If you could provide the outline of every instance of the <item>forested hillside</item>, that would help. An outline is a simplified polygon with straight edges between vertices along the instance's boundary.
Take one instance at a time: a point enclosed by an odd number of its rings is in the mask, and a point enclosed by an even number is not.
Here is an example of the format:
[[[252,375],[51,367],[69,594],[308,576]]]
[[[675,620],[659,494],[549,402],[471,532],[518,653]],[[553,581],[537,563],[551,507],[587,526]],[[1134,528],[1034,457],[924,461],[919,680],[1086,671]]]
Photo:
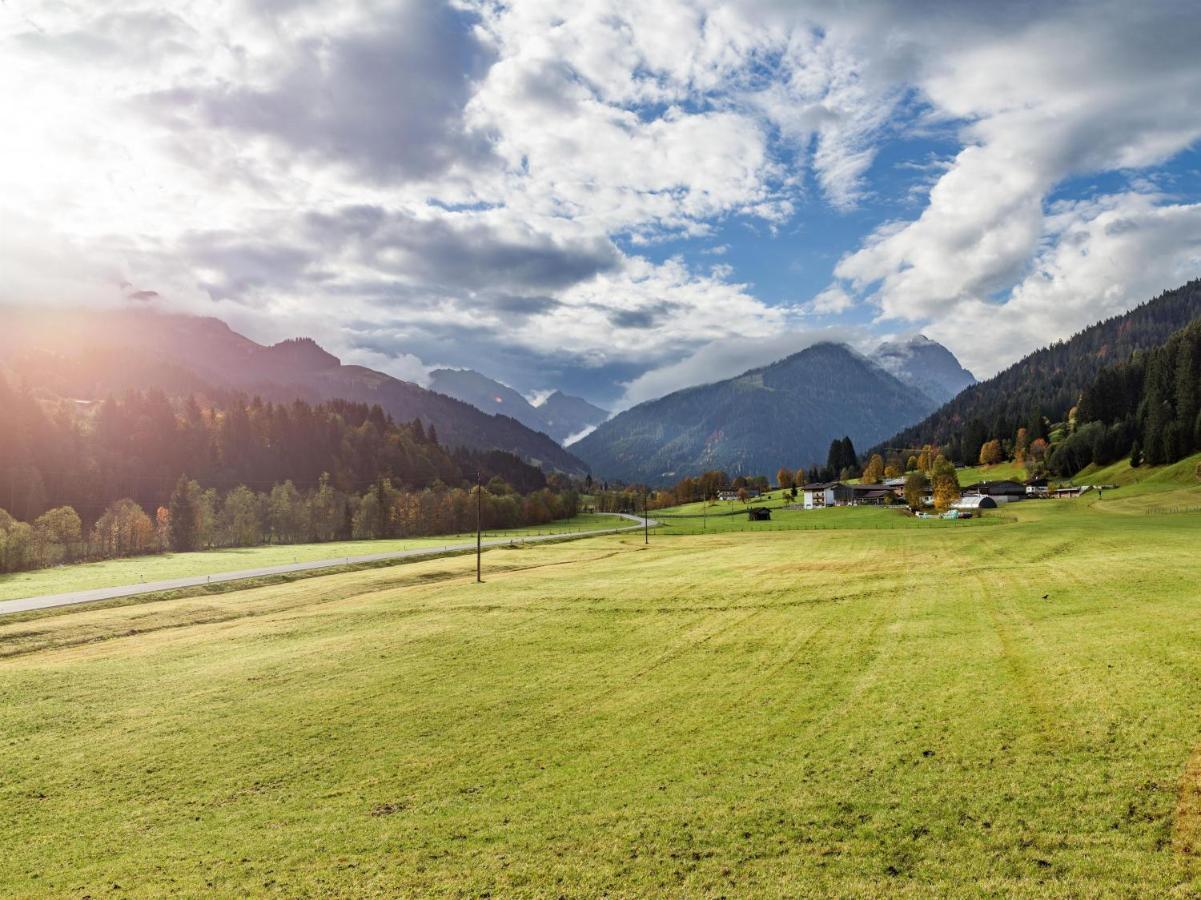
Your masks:
[[[1133,465],[1160,465],[1174,462],[1201,449],[1201,321],[1196,321],[1172,336],[1161,348],[1135,354],[1129,361],[1102,370],[1082,394],[1069,434],[1056,448],[1048,463],[1057,474],[1070,475],[1090,464],[1104,465],[1129,456]]]
[[[489,415],[466,403],[362,366],[346,365],[306,337],[265,347],[237,333],[218,319],[165,314],[143,309],[101,310],[39,310],[25,308],[3,310],[4,326],[0,331],[0,364],[20,380],[65,397],[98,400],[110,393],[156,388],[171,396],[212,390],[237,390],[285,404],[299,398],[310,403],[340,399],[379,406],[399,422],[419,419],[434,425],[447,446],[510,452],[549,470],[582,477],[587,467],[548,437],[505,415]]]
[[[941,446],[947,455],[959,462],[976,463],[982,446],[992,438],[1011,438],[1024,427],[1031,441],[1046,434],[1046,420],[1061,421],[1102,369],[1126,361],[1133,353],[1161,346],[1173,333],[1201,315],[1201,281],[1195,281],[1165,293],[1127,313],[1100,322],[1069,338],[1037,351],[990,379],[969,387],[918,424],[899,432],[882,444],[887,448],[916,448],[929,444]]]
[[[279,404],[223,393],[200,404],[194,397],[173,400],[159,391],[133,392],[95,404],[40,398],[28,390],[14,389],[0,376],[0,571],[43,565],[66,559],[123,556],[169,548],[183,550],[211,547],[449,533],[475,526],[475,504],[468,493],[478,476],[488,488],[483,503],[485,527],[514,527],[574,515],[578,504],[570,483],[561,474],[549,476],[510,453],[444,447],[432,425],[394,422],[380,407],[342,401]]]
[[[401,488],[425,488],[439,482],[453,487],[474,479],[478,468],[488,480],[497,475],[523,494],[546,486],[544,472],[510,454],[446,448],[434,429],[420,422],[396,423],[378,407],[343,401],[277,404],[233,393],[202,407],[194,398],[174,401],[159,391],[131,392],[120,398],[110,397],[91,408],[68,401],[44,405],[29,392],[12,389],[0,378],[0,505],[21,518],[31,518],[51,507],[69,503],[85,516],[102,511],[110,501],[127,496],[148,509],[166,502],[181,474],[223,491],[238,485],[264,487],[290,480],[300,487],[314,487],[323,473],[329,473],[337,490],[363,490],[384,476]]]

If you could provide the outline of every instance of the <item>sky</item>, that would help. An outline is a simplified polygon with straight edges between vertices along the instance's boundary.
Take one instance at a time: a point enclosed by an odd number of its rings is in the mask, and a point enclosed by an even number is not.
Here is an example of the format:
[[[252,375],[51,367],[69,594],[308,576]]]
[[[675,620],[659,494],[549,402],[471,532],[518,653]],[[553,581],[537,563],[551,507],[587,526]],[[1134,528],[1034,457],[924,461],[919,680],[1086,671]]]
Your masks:
[[[310,335],[344,359],[422,383],[433,367],[472,367],[533,396],[557,387],[614,409],[763,364],[825,339],[867,348],[884,338],[920,332],[947,345],[979,378],[993,374],[1032,350],[1201,275],[1201,17],[1188,2],[811,3],[764,0],[393,0],[220,0],[188,4],[0,0],[0,304],[144,306],[218,317],[260,342]]]

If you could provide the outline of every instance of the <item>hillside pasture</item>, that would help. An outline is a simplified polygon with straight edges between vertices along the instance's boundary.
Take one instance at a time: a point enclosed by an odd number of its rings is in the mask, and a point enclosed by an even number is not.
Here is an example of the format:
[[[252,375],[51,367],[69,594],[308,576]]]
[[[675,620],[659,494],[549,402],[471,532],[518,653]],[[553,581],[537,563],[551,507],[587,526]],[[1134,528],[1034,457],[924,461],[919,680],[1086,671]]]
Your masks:
[[[0,623],[0,814],[7,828],[0,883],[9,895],[57,894],[544,895],[1193,896],[1201,889],[1194,853],[1201,838],[1201,616],[1200,516],[1111,516],[1085,501],[1021,503],[1000,528],[912,527],[714,534],[674,540],[625,535],[488,553],[485,585],[474,585],[471,560],[451,558],[199,597]]]
[[[965,486],[985,481],[1015,480],[1024,482],[1028,476],[1023,464],[1015,461],[1007,461],[999,464],[984,466],[971,466],[958,469],[957,474],[960,485]]]

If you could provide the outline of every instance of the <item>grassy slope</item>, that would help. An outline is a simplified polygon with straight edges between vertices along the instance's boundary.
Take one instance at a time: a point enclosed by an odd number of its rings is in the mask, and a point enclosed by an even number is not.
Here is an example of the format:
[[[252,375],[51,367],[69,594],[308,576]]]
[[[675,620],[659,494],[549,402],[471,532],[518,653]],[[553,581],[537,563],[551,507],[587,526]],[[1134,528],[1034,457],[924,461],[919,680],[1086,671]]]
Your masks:
[[[989,892],[1060,896],[1195,894],[1201,879],[1172,845],[1181,774],[1201,737],[1198,516],[1101,516],[1093,503],[1024,503],[1003,527],[775,532],[657,540],[644,550],[635,536],[489,553],[487,584],[472,585],[470,560],[447,559],[203,598],[63,615],[1,626],[0,672],[0,818],[7,827],[0,882],[5,893],[183,892],[320,894],[704,894],[975,895]]]
[[[968,467],[957,470],[960,485],[968,485],[983,481],[1014,480],[1025,481],[1027,475],[1023,464],[1011,461],[1007,461],[1002,463],[990,466],[978,466]]]
[[[1128,460],[1123,460],[1106,467],[1087,467],[1075,478],[1078,483],[1137,485],[1145,490],[1178,489],[1185,486],[1198,486],[1197,467],[1201,462],[1201,454],[1196,454],[1168,466],[1131,468]]]
[[[1127,459],[1103,468],[1088,467],[1076,476],[1077,483],[1121,485],[1117,490],[1104,492],[1102,498],[1095,502],[1097,511],[1127,515],[1153,515],[1186,511],[1201,511],[1201,493],[1196,471],[1201,459],[1201,453],[1167,466],[1131,468]]]
[[[0,600],[4,600],[92,589],[289,564],[428,547],[438,547],[475,539],[473,532],[469,534],[393,540],[339,542],[297,545],[277,545],[150,556],[73,565],[0,576]],[[586,515],[533,528],[486,532],[489,537],[594,530],[631,524],[619,517]]]

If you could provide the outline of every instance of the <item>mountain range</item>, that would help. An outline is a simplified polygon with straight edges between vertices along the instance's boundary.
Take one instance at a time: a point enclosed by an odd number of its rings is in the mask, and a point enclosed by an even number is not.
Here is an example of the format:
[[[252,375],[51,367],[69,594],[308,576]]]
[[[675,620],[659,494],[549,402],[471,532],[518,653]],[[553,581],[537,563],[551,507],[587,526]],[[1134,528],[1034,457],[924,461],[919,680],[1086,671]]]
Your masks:
[[[436,428],[440,441],[449,446],[504,450],[551,471],[583,477],[587,466],[551,439],[510,416],[488,414],[467,403],[362,366],[346,365],[309,338],[300,338],[265,347],[237,333],[218,319],[168,314],[139,309],[103,310],[49,310],[17,308],[0,311],[5,326],[0,331],[0,363],[20,381],[61,397],[90,400],[132,389],[159,388],[172,396],[214,389],[235,390],[281,402],[341,399],[378,405],[398,422],[418,419]]]
[[[946,349],[921,336],[906,341],[882,346],[885,362],[877,362],[841,344],[820,343],[771,364],[719,382],[687,388],[623,411],[572,446],[574,451],[598,474],[621,480],[661,483],[709,469],[723,469],[732,474],[767,474],[784,465],[808,467],[825,459],[830,440],[848,434],[858,446],[867,446],[906,423],[917,421],[939,405],[929,391],[944,396],[973,380]]]
[[[430,372],[430,389],[471,404],[484,412],[502,414],[513,417],[531,429],[547,434],[560,444],[569,444],[572,438],[608,419],[609,412],[582,399],[555,391],[537,405],[531,403],[517,391],[478,372],[468,369],[438,369]]]

